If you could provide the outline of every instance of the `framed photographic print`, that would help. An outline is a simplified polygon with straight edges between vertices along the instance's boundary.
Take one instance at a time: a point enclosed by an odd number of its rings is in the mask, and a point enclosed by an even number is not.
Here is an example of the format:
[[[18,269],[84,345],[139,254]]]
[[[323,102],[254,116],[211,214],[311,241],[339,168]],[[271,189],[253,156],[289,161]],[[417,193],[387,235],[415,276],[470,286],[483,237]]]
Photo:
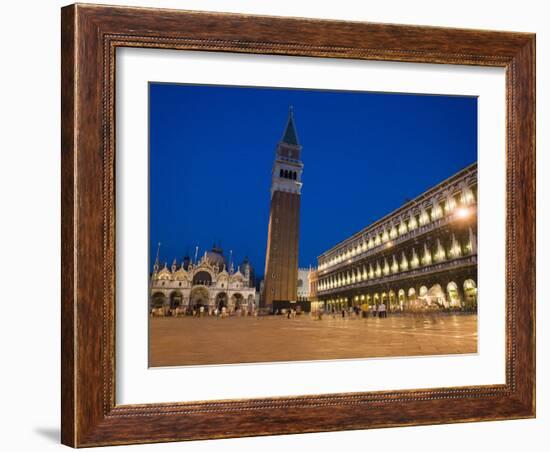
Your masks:
[[[535,38],[532,34],[86,5],[62,8],[62,443],[77,447],[522,418],[535,416]]]

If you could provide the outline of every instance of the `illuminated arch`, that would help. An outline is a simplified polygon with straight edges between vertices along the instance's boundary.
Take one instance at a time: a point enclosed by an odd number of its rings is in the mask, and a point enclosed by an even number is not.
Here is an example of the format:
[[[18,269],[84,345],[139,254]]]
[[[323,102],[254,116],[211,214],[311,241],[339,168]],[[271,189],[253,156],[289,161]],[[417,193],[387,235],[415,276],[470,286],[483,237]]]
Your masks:
[[[215,301],[215,307],[221,310],[223,307],[227,307],[228,305],[227,293],[225,292],[219,292],[216,296]]]
[[[155,308],[161,308],[165,306],[167,300],[165,294],[161,292],[154,292],[152,296],[152,307]]]
[[[463,284],[464,292],[464,302],[465,308],[469,310],[473,310],[477,309],[477,286],[474,280],[470,279],[466,279]]]
[[[238,309],[242,307],[245,301],[245,299],[242,294],[237,292],[237,293],[232,294],[230,300],[230,305],[231,305],[236,309]]]
[[[436,304],[443,307],[448,307],[448,303],[446,299],[445,294],[440,284],[433,284],[428,291],[427,296],[427,300],[428,305]]]
[[[404,289],[400,289],[398,292],[398,301],[399,307],[401,310],[405,309],[406,305],[406,301],[405,291]]]
[[[419,296],[421,297],[425,297],[428,293],[428,288],[425,286],[421,286],[419,290]]]
[[[447,293],[449,300],[450,307],[456,308],[460,308],[462,305],[460,298],[460,295],[458,291],[458,287],[456,283],[452,281],[447,284]]]
[[[175,309],[183,305],[183,297],[182,293],[178,290],[175,290],[170,293],[170,309]]]
[[[418,307],[419,302],[418,301],[416,289],[412,287],[408,289],[407,293],[408,303],[408,307],[413,310],[417,309]]]
[[[191,290],[190,297],[190,306],[201,306],[208,305],[209,297],[209,293],[207,288],[203,285],[197,285]]]
[[[389,305],[391,309],[392,310],[396,308],[397,302],[396,295],[394,290],[390,290],[388,293],[388,297]]]

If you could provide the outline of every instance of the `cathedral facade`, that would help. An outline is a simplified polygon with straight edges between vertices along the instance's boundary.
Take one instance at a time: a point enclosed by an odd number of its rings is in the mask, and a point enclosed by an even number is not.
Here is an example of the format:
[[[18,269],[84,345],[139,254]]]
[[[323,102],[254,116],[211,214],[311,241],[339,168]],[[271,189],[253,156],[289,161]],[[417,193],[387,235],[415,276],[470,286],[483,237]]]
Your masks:
[[[157,259],[154,266],[150,284],[150,314],[154,316],[181,315],[202,308],[208,312],[218,309],[226,308],[229,312],[242,311],[251,312],[256,309],[254,271],[252,266],[246,257],[235,271],[231,263],[228,268],[222,248],[215,245],[210,251],[206,251],[202,257],[194,264],[187,256],[179,264],[175,259],[169,269],[167,263],[161,268]]]
[[[286,127],[282,138],[276,148],[276,154],[272,169],[271,197],[266,256],[265,273],[262,300],[263,307],[272,310],[285,307],[298,300],[298,252],[301,196],[303,165],[301,158],[301,147],[298,140],[292,108],[290,108]]]

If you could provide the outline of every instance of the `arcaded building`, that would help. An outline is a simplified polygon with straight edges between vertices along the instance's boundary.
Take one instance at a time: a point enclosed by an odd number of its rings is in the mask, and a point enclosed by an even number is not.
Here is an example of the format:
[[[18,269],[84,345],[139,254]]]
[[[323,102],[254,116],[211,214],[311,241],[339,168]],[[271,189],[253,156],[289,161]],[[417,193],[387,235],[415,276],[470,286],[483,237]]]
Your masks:
[[[202,307],[208,310],[225,307],[231,311],[240,309],[250,311],[257,307],[255,296],[256,292],[253,267],[247,258],[235,269],[232,263],[228,265],[221,247],[215,245],[194,263],[186,256],[179,264],[175,259],[169,269],[167,263],[161,268],[157,257],[151,277],[150,288],[150,314],[155,315],[177,315],[184,312],[188,308],[196,309]]]
[[[318,258],[318,267],[315,279],[318,300],[323,301],[327,309],[339,309],[353,305],[377,305],[384,303],[390,311],[402,311],[448,309],[475,311],[477,307],[477,164],[472,164],[375,222],[321,254]]]
[[[283,136],[276,147],[275,158],[272,169],[270,215],[269,219],[265,271],[262,304],[265,308],[272,309],[284,308],[297,301],[298,293],[297,283],[298,279],[298,256],[300,209],[302,183],[303,163],[301,159],[301,147],[298,140],[293,113],[291,107]]]

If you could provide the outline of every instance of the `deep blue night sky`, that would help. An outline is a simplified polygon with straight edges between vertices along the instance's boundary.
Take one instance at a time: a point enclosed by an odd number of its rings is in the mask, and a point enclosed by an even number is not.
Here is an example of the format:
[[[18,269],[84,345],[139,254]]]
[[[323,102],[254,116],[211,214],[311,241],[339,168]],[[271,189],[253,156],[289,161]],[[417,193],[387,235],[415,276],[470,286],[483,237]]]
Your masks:
[[[170,265],[175,256],[179,262],[187,252],[193,257],[195,246],[199,245],[199,256],[216,241],[221,243],[227,258],[231,249],[237,266],[247,254],[259,276],[264,272],[270,197],[271,168],[277,143],[281,138],[287,119],[289,105],[293,106],[296,125],[304,162],[299,259],[301,268],[316,264],[316,257],[335,244],[461,169],[477,160],[477,99],[472,97],[441,96],[333,91],[185,85],[150,83],[150,228],[149,251],[151,268],[155,259],[157,243],[162,241],[160,261]]]

